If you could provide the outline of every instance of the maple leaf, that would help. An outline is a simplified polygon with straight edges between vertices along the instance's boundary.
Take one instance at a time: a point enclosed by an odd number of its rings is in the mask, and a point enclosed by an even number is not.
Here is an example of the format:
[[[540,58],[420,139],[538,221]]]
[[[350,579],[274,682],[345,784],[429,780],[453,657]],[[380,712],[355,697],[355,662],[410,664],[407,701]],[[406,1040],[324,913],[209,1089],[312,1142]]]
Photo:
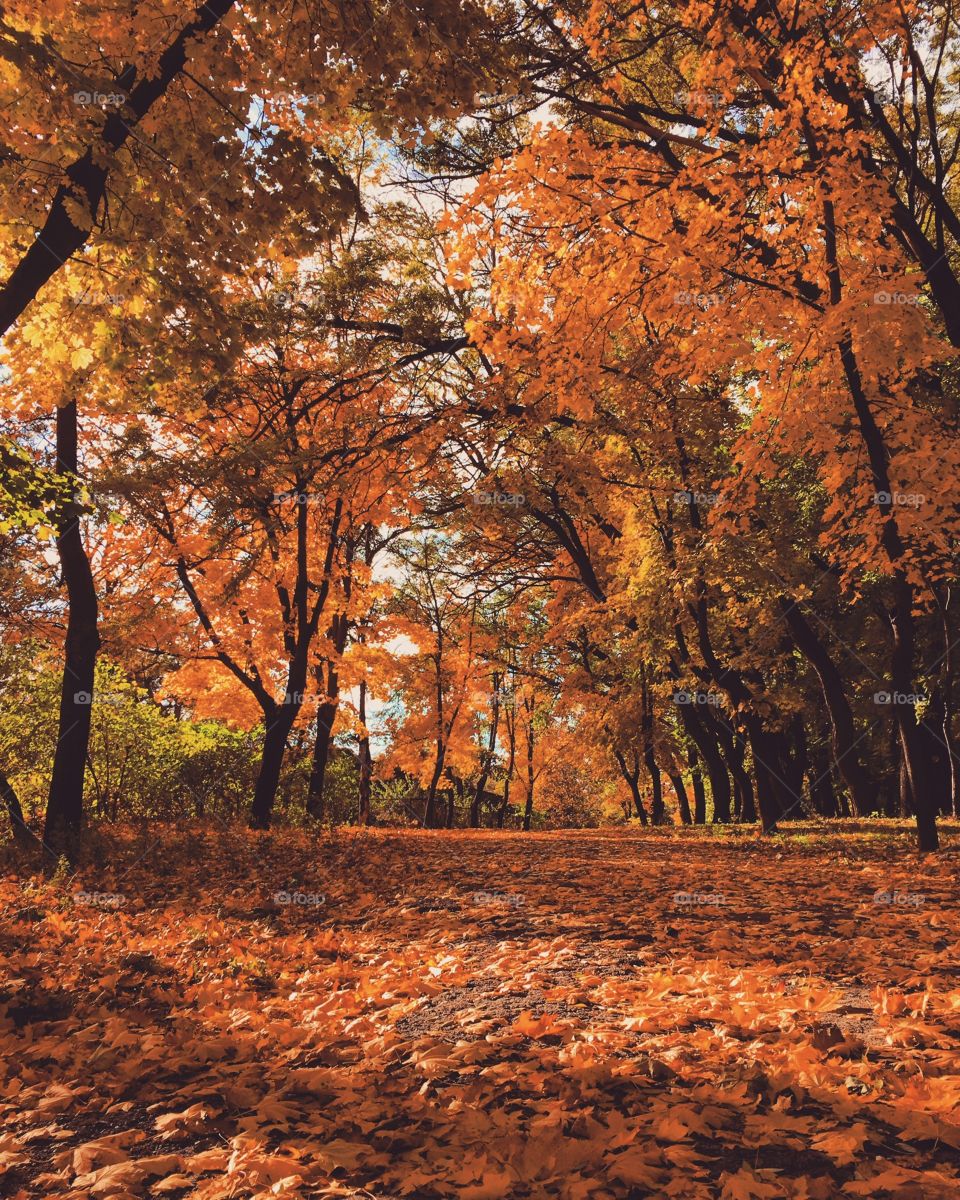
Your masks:
[[[761,1179],[759,1175],[744,1165],[737,1173],[723,1173],[719,1179],[723,1185],[721,1193],[723,1200],[771,1200],[782,1195],[782,1190],[779,1186]]]
[[[152,1193],[164,1194],[168,1192],[173,1192],[192,1187],[194,1182],[193,1178],[178,1172],[173,1174],[168,1175],[152,1184],[150,1189]]]
[[[663,1181],[664,1177],[658,1154],[639,1146],[634,1146],[614,1156],[608,1156],[606,1160],[610,1174],[629,1184],[653,1188]]]
[[[828,1154],[840,1165],[847,1165],[855,1161],[870,1136],[869,1128],[864,1123],[856,1123],[848,1129],[832,1131],[819,1134],[812,1139],[812,1147]]]
[[[525,1011],[519,1015],[513,1023],[512,1027],[516,1032],[532,1038],[538,1038],[561,1032],[569,1032],[569,1026],[560,1020],[553,1014],[545,1013],[538,1017],[530,1011]]]
[[[677,1116],[671,1114],[667,1114],[656,1121],[652,1128],[655,1137],[666,1141],[675,1142],[682,1141],[690,1132],[689,1126]]]

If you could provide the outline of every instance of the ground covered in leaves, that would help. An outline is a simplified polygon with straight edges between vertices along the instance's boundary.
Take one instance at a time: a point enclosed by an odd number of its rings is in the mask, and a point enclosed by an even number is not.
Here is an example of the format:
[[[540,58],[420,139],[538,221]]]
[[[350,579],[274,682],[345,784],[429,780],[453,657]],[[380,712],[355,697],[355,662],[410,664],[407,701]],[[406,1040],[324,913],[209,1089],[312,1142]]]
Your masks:
[[[7,870],[0,885],[0,1191],[9,1196],[50,1198],[407,1197],[495,1200],[500,1197],[623,1198],[880,1197],[926,1200],[960,1195],[960,974],[956,832],[940,856],[918,857],[902,827],[843,834],[800,827],[773,841],[734,831],[587,832],[539,835],[343,832],[322,838],[200,830],[130,836],[89,851],[101,863],[48,881]]]

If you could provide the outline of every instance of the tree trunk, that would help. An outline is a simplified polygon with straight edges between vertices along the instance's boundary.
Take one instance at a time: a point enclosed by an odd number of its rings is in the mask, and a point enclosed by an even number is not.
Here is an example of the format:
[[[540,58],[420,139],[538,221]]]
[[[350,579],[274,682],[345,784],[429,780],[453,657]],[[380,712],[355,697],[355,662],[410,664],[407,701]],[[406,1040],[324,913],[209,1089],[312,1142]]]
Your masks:
[[[810,764],[808,774],[808,785],[810,797],[815,810],[821,817],[829,818],[838,816],[837,799],[832,786],[830,755],[827,750],[826,738],[832,739],[832,729],[828,728],[821,731],[823,739],[815,743],[810,750]]]
[[[644,670],[641,695],[641,721],[644,751],[643,756],[644,763],[651,782],[652,794],[651,817],[654,826],[664,825],[665,817],[663,798],[662,775],[656,760],[653,730],[654,717],[652,696],[647,685]]]
[[[266,726],[260,765],[255,787],[249,822],[252,829],[267,830],[270,825],[289,733],[293,726],[298,709],[296,704],[277,705],[266,716]]]
[[[755,716],[749,716],[745,720],[753,761],[754,777],[756,781],[756,793],[762,832],[766,834],[776,831],[777,823],[789,806],[782,803],[782,765],[779,760],[776,743],[763,727],[761,721]]]
[[[371,822],[372,760],[369,735],[366,731],[366,680],[361,680],[359,687],[359,707],[358,712],[360,724],[364,731],[359,738],[359,792],[358,821],[360,825],[367,825]]]
[[[756,812],[753,786],[744,764],[745,747],[740,734],[727,728],[722,721],[716,721],[718,738],[734,787],[735,804],[734,815],[738,821],[750,823],[756,820]]]
[[[481,760],[481,768],[470,809],[469,820],[470,828],[479,828],[480,824],[482,800],[492,766],[496,745],[500,711],[499,696],[499,676],[494,673],[493,680],[494,690],[489,733],[487,746]]]
[[[318,708],[317,730],[306,804],[307,815],[317,820],[322,819],[324,808],[324,788],[325,774],[332,748],[332,734],[339,703],[339,677],[337,665],[345,649],[349,630],[349,622],[345,614],[339,613],[334,616],[328,631],[328,636],[333,645],[337,657],[327,661],[325,687],[323,662],[316,665],[317,684],[324,697]],[[350,583],[345,584],[347,599],[350,595]]]
[[[68,613],[59,714],[58,735],[48,798],[44,834],[45,850],[53,857],[72,854],[83,823],[83,799],[84,775],[88,752],[96,659],[100,646],[96,589],[81,535],[79,505],[72,500],[66,507],[59,523],[57,543],[63,581],[67,589]],[[57,410],[56,425],[57,471],[76,479],[78,468],[78,433],[76,400]]]
[[[696,746],[700,758],[706,767],[714,813],[714,821],[730,821],[730,782],[726,767],[718,746],[713,728],[687,706],[681,706],[681,720]],[[704,814],[702,824],[706,821],[705,809]]]
[[[699,768],[699,761],[695,752],[691,747],[688,756],[688,763],[691,773],[691,784],[694,796],[694,823],[700,825],[706,824],[706,799],[702,774]]]
[[[914,645],[913,592],[905,578],[901,575],[895,579],[895,606],[889,614],[890,627],[893,635],[893,652],[891,660],[892,707],[897,724],[906,774],[913,802],[917,831],[918,848],[922,851],[932,851],[940,848],[935,815],[939,806],[933,791],[933,782],[923,750],[914,705],[901,699],[912,693]]]
[[[894,725],[897,739],[898,760],[899,804],[899,816],[905,819],[914,816],[913,801],[905,758],[900,740],[900,731],[895,721]]]
[[[503,797],[497,815],[497,828],[502,830],[504,826],[506,814],[509,807],[509,798],[512,775],[507,775],[504,782],[504,788]]]
[[[534,729],[532,711],[528,721],[526,747],[527,785],[523,823],[523,830],[529,833],[532,823],[535,775],[534,770]]]
[[[507,811],[509,807],[509,797],[515,769],[516,753],[516,716],[515,701],[511,700],[505,712],[505,716],[508,738],[508,759],[504,784],[503,798],[498,812],[497,823],[499,829],[503,828]]]
[[[464,793],[463,782],[458,776],[452,780],[451,788],[447,803],[446,826],[447,829],[453,829],[455,825],[456,807],[456,800],[459,799],[462,807],[463,797]]]
[[[657,826],[665,824],[665,811],[663,797],[662,775],[655,759],[653,748],[649,745],[644,754],[644,760],[647,772],[651,780],[652,792],[651,819],[653,825]]]
[[[793,786],[802,796],[805,782],[809,778],[810,762],[809,747],[806,726],[802,717],[799,713],[794,716],[793,722],[794,742],[795,749],[792,759],[793,772],[791,777]]]
[[[40,845],[39,841],[25,823],[19,798],[15,790],[4,772],[0,770],[0,795],[7,810],[15,843],[21,851],[31,851]]]
[[[618,748],[614,747],[613,752],[619,766],[622,775],[630,788],[637,816],[642,826],[647,826],[649,822],[648,814],[643,803],[641,792],[639,785],[640,767],[639,758],[634,750],[633,754],[634,766],[633,771],[628,768],[625,756]]]
[[[782,786],[782,773],[774,748],[754,707],[754,694],[741,673],[733,668],[722,666],[715,653],[710,635],[706,588],[702,580],[698,580],[698,599],[691,609],[696,625],[701,653],[714,684],[725,692],[734,711],[740,711],[749,739],[754,761],[754,773],[757,783],[757,801],[760,813],[762,832],[769,833],[775,831],[777,822],[786,806],[781,800]]]
[[[952,800],[951,785],[952,781],[950,757],[943,738],[945,700],[938,683],[933,689],[923,720],[918,722],[917,735],[925,761],[928,780],[933,796],[937,798],[934,802],[937,814],[946,817],[951,816]]]
[[[916,820],[918,848],[923,852],[939,849],[939,838],[936,824],[937,798],[933,796],[917,732],[916,715],[912,704],[896,702],[897,692],[907,695],[912,692],[915,631],[913,613],[914,591],[901,565],[905,549],[893,512],[893,491],[887,464],[887,448],[864,389],[850,333],[841,338],[840,354],[870,465],[882,522],[881,543],[892,569],[893,606],[887,615],[893,639],[891,665],[894,717],[897,723],[904,765],[912,797]],[[838,294],[839,286],[835,279],[831,281],[832,294]],[[837,274],[834,249],[831,274]]]
[[[689,826],[692,822],[690,806],[688,796],[682,775],[678,773],[668,775],[676,794],[679,812],[682,824]]]
[[[435,828],[437,824],[436,812],[438,787],[443,773],[446,750],[445,745],[441,739],[437,744],[435,764],[428,790],[422,823],[424,828]]]
[[[842,678],[826,648],[800,610],[797,603],[782,595],[779,600],[781,614],[789,629],[794,643],[813,668],[818,678],[830,723],[834,756],[838,769],[849,792],[854,815],[862,815],[871,811],[877,790],[866,769],[856,748],[858,741],[853,714],[845,692]]]
[[[953,726],[954,677],[955,673],[954,654],[954,640],[951,627],[950,610],[954,587],[947,585],[945,598],[941,598],[938,588],[933,588],[940,614],[944,651],[942,659],[941,686],[943,705],[941,727],[942,739],[948,756],[949,778],[949,800],[948,811],[955,817],[960,816],[960,774],[954,749]]]
[[[314,743],[313,755],[306,804],[307,815],[316,820],[322,820],[324,812],[324,791],[325,773],[329,760],[332,743],[332,730],[338,706],[337,699],[327,698],[318,708],[316,737]]]

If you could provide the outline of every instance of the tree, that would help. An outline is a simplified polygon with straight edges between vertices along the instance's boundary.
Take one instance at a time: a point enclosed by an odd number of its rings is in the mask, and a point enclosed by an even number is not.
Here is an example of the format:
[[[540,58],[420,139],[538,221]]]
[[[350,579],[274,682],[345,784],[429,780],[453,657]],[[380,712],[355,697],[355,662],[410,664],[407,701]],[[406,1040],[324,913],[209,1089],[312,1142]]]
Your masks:
[[[535,19],[531,35],[549,68],[531,84],[563,117],[489,171],[459,213],[465,226],[453,270],[469,284],[474,263],[492,261],[489,302],[477,312],[473,329],[486,358],[523,385],[523,405],[535,425],[560,417],[591,421],[614,389],[622,401],[641,368],[649,384],[634,394],[689,395],[734,405],[744,424],[730,450],[737,466],[726,495],[743,513],[783,456],[812,462],[833,501],[824,510],[819,542],[851,591],[872,571],[885,576],[892,695],[917,694],[917,608],[933,603],[928,580],[951,574],[955,508],[939,471],[957,452],[954,423],[943,395],[947,343],[956,343],[952,161],[948,148],[934,167],[950,128],[943,72],[928,73],[917,48],[922,26],[941,40],[953,32],[931,7],[884,7],[865,24],[859,5],[836,5],[827,20],[802,5],[779,17],[772,35],[759,15],[733,2],[710,14],[709,31],[700,9],[682,5],[633,10],[597,5],[577,24]],[[751,744],[764,826],[773,829],[789,801],[780,731],[766,729],[764,692],[744,672],[716,656],[708,579],[696,577],[688,608],[700,669],[740,715]],[[902,89],[887,102],[866,84],[868,58],[895,38],[903,45],[928,101],[922,137],[909,150],[895,133],[896,112],[909,103]],[[893,707],[922,848],[936,848],[935,811],[942,805],[921,750],[923,725],[914,704]],[[916,172],[923,201],[900,190],[906,165]],[[866,113],[881,126],[869,135]]]

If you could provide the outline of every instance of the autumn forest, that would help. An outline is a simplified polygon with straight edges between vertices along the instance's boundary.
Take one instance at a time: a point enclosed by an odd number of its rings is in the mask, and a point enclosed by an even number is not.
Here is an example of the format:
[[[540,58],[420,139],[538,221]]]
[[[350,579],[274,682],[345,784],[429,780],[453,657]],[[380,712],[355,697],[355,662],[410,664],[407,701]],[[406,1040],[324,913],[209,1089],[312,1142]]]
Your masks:
[[[960,20],[948,0],[10,0],[0,12],[0,1186],[14,1200],[633,1200],[950,1200],[960,1189]]]

